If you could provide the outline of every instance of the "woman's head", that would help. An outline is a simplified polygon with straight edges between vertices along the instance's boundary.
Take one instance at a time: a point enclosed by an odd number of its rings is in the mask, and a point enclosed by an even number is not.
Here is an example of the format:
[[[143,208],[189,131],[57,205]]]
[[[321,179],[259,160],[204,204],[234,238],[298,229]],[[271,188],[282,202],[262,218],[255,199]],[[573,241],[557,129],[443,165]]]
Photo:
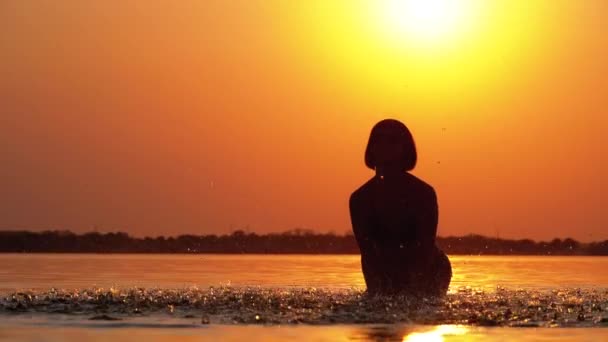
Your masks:
[[[404,171],[412,171],[416,165],[417,159],[417,153],[414,140],[408,128],[400,121],[393,119],[386,119],[379,122],[372,128],[366,150],[365,155],[365,164],[371,169],[375,170],[379,168],[398,168]]]

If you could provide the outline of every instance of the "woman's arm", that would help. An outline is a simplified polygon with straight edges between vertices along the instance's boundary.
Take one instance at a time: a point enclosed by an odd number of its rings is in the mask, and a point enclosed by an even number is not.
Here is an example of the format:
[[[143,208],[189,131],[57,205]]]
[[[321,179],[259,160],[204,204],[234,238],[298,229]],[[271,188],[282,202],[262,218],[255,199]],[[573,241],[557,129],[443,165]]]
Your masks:
[[[372,293],[386,292],[392,288],[392,283],[393,279],[386,273],[385,264],[386,259],[381,257],[383,252],[379,246],[372,233],[374,228],[374,222],[371,208],[365,197],[356,192],[351,195],[349,201],[349,205],[351,221],[354,235],[361,253],[362,270],[368,290]]]
[[[369,208],[367,208],[357,192],[355,192],[350,196],[349,203],[349,208],[352,227],[354,235],[360,250],[361,254],[371,255],[375,254],[375,245],[372,240],[369,233],[371,231],[370,222]]]

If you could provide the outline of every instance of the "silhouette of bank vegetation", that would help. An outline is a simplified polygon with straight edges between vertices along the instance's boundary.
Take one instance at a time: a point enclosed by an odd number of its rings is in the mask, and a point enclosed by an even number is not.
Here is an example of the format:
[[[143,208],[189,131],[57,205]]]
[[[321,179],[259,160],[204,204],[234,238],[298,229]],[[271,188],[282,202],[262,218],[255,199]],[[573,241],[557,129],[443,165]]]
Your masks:
[[[295,229],[281,233],[258,234],[238,230],[228,235],[182,235],[175,237],[134,237],[122,232],[99,233],[93,232],[78,234],[68,231],[44,231],[40,232],[22,231],[0,231],[0,253],[180,253],[257,254],[358,254],[359,250],[353,235],[349,234],[341,235],[330,233],[318,233],[305,229]],[[608,255],[608,240],[598,242],[582,243],[570,238],[537,242],[529,239],[515,240],[488,237],[479,235],[469,235],[458,237],[437,237],[437,245],[448,254],[455,255]]]

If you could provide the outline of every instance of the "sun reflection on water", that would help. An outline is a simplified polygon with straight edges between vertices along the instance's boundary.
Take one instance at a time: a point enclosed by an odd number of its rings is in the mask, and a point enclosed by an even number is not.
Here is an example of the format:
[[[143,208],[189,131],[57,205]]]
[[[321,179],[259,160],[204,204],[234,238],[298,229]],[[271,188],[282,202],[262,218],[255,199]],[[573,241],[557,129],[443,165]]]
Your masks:
[[[436,327],[429,331],[423,332],[414,332],[403,337],[403,342],[444,342],[444,337],[449,336],[462,335],[467,334],[468,328],[464,326],[452,325],[441,325]]]

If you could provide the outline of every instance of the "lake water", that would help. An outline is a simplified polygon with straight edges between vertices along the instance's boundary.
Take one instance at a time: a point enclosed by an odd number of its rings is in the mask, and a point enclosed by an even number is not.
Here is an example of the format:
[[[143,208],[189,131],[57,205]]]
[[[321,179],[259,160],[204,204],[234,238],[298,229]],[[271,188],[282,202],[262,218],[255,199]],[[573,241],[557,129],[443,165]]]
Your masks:
[[[132,255],[56,254],[0,254],[0,341],[25,341],[130,340],[135,335],[153,341],[196,340],[240,340],[265,341],[298,339],[359,341],[364,340],[450,341],[457,340],[608,340],[608,257],[451,256],[454,276],[447,296],[443,299],[370,297],[365,294],[358,256],[348,255],[316,256],[302,255]]]

